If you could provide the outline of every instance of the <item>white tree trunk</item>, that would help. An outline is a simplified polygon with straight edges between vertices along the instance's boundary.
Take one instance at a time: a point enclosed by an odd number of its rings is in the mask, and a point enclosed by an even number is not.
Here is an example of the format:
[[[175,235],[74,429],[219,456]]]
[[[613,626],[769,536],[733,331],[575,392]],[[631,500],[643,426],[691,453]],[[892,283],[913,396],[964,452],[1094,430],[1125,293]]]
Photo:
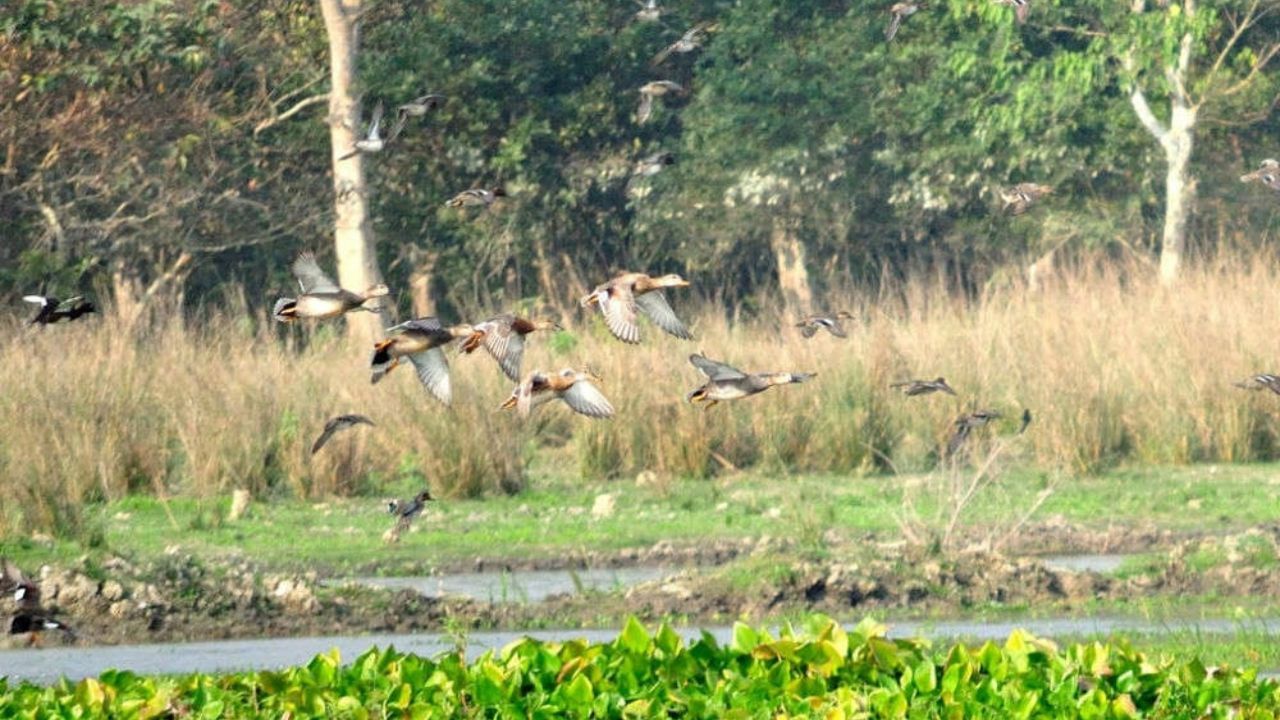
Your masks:
[[[811,290],[806,265],[806,252],[802,241],[797,237],[793,225],[784,217],[775,217],[770,238],[771,248],[775,257],[779,287],[783,295],[785,305],[791,314],[806,314],[811,311]]]
[[[369,220],[368,197],[362,155],[356,154],[343,160],[339,159],[353,150],[361,128],[361,110],[357,86],[359,42],[358,20],[362,0],[319,0],[329,42],[331,85],[329,96],[329,118],[335,199],[335,246],[339,285],[358,292],[383,282],[377,264],[375,240]],[[363,340],[382,337],[386,310],[376,314],[352,314],[347,316],[349,334]]]
[[[1194,208],[1196,183],[1190,174],[1190,161],[1193,148],[1196,109],[1176,101],[1172,105],[1171,117],[1164,144],[1167,164],[1166,175],[1166,205],[1160,257],[1160,279],[1162,284],[1170,285],[1177,281],[1186,244],[1189,217]]]

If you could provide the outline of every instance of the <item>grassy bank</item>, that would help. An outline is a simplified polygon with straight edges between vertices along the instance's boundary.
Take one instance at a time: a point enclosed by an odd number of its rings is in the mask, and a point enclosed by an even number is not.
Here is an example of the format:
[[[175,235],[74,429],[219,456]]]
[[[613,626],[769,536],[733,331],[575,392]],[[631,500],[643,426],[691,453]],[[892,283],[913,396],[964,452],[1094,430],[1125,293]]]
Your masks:
[[[92,529],[93,544],[72,539],[15,537],[0,541],[0,552],[33,569],[46,562],[69,561],[83,554],[117,553],[142,561],[160,557],[171,546],[207,559],[242,554],[267,568],[294,571],[318,568],[341,575],[356,572],[419,573],[441,568],[469,568],[477,557],[512,562],[611,554],[627,549],[644,550],[663,540],[676,547],[752,542],[763,536],[787,539],[798,553],[823,553],[834,538],[856,543],[867,532],[889,541],[900,536],[896,517],[905,491],[925,475],[859,477],[817,474],[784,477],[744,474],[714,481],[676,480],[656,486],[614,481],[589,483],[534,473],[522,495],[437,501],[399,544],[386,546],[381,535],[392,523],[379,498],[255,502],[240,521],[226,522],[227,499],[174,498],[164,503],[144,494],[88,508],[84,522]],[[1231,532],[1273,521],[1280,492],[1278,464],[1124,469],[1063,480],[1041,507],[1035,522],[1051,519],[1099,531],[1141,528],[1179,532]],[[962,517],[961,531],[973,540],[1002,535],[1010,526],[1011,509],[1029,506],[1049,478],[1037,471],[1021,470],[1003,476],[998,492],[979,494]],[[1063,552],[1072,547],[1029,545],[1037,537],[1022,531],[1011,549],[1031,547],[1031,552]],[[592,514],[598,494],[611,493],[616,511],[606,517]]]
[[[651,634],[633,619],[614,642],[594,645],[521,640],[469,662],[459,653],[428,659],[387,650],[371,650],[344,667],[336,652],[318,656],[307,665],[280,671],[152,679],[116,671],[75,684],[63,683],[48,689],[0,681],[0,713],[65,715],[92,714],[156,716],[176,713],[220,717],[300,716],[405,717],[669,717],[915,717],[1211,717],[1226,716],[1271,717],[1280,710],[1280,692],[1275,682],[1257,680],[1256,671],[1219,667],[1211,674],[1200,659],[1151,657],[1123,642],[1060,646],[1017,631],[1001,645],[934,647],[922,640],[886,640],[883,627],[867,620],[848,632],[825,617],[812,617],[795,629],[786,626],[776,635],[739,624],[727,646],[706,637],[688,643],[665,624]]]
[[[372,388],[367,381],[368,349],[351,346],[330,327],[287,329],[237,311],[198,324],[172,319],[129,331],[111,319],[33,330],[8,327],[12,341],[0,349],[0,415],[16,419],[0,437],[0,534],[45,530],[85,537],[84,503],[119,500],[131,494],[209,499],[245,486],[258,497],[317,498],[376,494],[425,482],[450,499],[522,488],[531,463],[590,481],[651,471],[663,482],[739,468],[768,473],[912,473],[933,468],[954,416],[975,407],[995,407],[1010,418],[994,432],[1011,433],[1021,408],[1031,408],[1036,422],[1001,462],[1046,472],[1084,473],[1124,463],[1238,462],[1277,458],[1277,397],[1234,389],[1230,382],[1265,369],[1280,355],[1280,338],[1258,329],[1256,308],[1280,303],[1280,275],[1269,262],[1217,268],[1190,273],[1175,291],[1163,291],[1140,277],[1092,271],[1058,278],[1036,293],[1016,284],[991,289],[977,300],[959,297],[931,279],[914,280],[874,298],[852,295],[830,303],[856,312],[848,340],[800,338],[782,317],[727,323],[728,311],[674,295],[677,311],[694,319],[697,343],[678,342],[649,328],[643,346],[629,347],[608,338],[597,318],[568,318],[565,333],[532,338],[525,368],[593,364],[620,414],[610,422],[595,422],[546,407],[526,426],[494,410],[511,388],[487,356],[453,358],[455,405],[447,411],[428,398],[407,369]],[[818,371],[816,381],[703,412],[681,400],[701,379],[684,358],[696,348],[747,369]],[[344,435],[314,459],[307,452],[326,417],[343,412],[363,412],[379,425]],[[961,397],[904,398],[886,387],[894,379],[945,375]]]

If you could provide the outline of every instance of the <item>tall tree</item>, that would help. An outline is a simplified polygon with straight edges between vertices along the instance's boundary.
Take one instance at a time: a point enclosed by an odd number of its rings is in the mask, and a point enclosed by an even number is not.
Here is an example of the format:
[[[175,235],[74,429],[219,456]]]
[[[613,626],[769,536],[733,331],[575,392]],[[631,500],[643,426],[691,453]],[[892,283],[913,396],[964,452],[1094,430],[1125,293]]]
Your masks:
[[[329,120],[335,201],[334,237],[340,286],[361,291],[382,281],[377,261],[375,240],[369,213],[370,206],[362,153],[353,152],[361,128],[361,107],[358,85],[359,37],[362,0],[319,0],[329,44],[330,73]],[[352,336],[367,339],[382,335],[384,313],[352,316],[347,323]]]
[[[1235,120],[1231,116],[1244,110],[1237,101],[1262,94],[1263,116],[1273,103],[1276,81],[1264,72],[1280,49],[1280,29],[1273,16],[1280,7],[1278,3],[1259,0],[1191,0],[1157,3],[1151,8],[1145,0],[1132,0],[1133,21],[1123,24],[1130,30],[1114,33],[1109,45],[1130,75],[1129,100],[1142,126],[1160,143],[1166,161],[1164,222],[1160,258],[1160,281],[1171,285],[1177,278],[1186,246],[1189,219],[1194,210],[1198,182],[1191,172],[1191,159],[1198,129],[1207,114],[1216,113],[1220,120]],[[1168,98],[1168,120],[1158,119],[1149,102],[1147,86]],[[1241,119],[1262,119],[1250,109]]]

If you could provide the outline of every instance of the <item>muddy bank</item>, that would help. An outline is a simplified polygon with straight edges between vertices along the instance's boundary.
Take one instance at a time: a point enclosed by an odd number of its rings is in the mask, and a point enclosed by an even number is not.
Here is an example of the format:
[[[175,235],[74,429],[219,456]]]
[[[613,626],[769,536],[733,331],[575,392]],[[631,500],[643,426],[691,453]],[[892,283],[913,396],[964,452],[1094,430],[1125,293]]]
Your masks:
[[[952,615],[995,604],[1069,610],[1095,600],[1218,595],[1274,597],[1280,592],[1280,526],[1267,526],[1228,536],[1178,540],[1160,536],[1167,549],[1121,575],[1052,568],[1035,557],[1015,557],[974,547],[945,556],[895,543],[834,543],[823,560],[808,559],[788,542],[771,539],[711,543],[698,551],[662,544],[641,552],[597,556],[631,564],[660,561],[706,564],[712,558],[720,566],[674,571],[672,575],[622,591],[558,595],[537,603],[490,603],[455,597],[428,597],[411,590],[396,590],[338,583],[314,574],[271,573],[244,559],[205,561],[186,555],[168,555],[152,563],[136,565],[117,557],[100,564],[42,568],[37,576],[46,604],[80,631],[82,644],[107,644],[306,635],[425,632],[446,628],[574,627],[615,621],[632,613],[646,619],[677,617],[693,622],[713,622],[740,617],[762,618],[782,612],[817,611],[847,617],[877,610]],[[1093,536],[1107,545],[1080,545],[1085,549],[1123,549],[1113,533]],[[2,598],[0,612],[12,610],[12,599]]]

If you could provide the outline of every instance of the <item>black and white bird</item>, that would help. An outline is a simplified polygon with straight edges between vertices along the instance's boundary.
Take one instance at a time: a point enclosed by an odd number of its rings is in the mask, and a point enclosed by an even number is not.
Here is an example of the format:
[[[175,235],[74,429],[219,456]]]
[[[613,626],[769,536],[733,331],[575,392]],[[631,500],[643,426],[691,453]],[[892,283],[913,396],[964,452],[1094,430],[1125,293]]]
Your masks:
[[[36,316],[29,321],[29,325],[42,325],[53,324],[64,320],[73,321],[89,313],[96,313],[96,307],[81,296],[77,296],[66,300],[60,300],[54,297],[39,295],[26,295],[23,300],[40,306]]]
[[[1014,8],[1017,21],[1020,24],[1025,23],[1028,18],[1030,10],[1030,4],[1031,0],[991,0],[999,5],[1010,6]]]
[[[885,31],[886,41],[892,41],[896,35],[901,25],[905,18],[916,13],[923,7],[923,3],[913,2],[899,2],[890,7],[891,18],[890,22]]]
[[[333,435],[341,431],[363,424],[373,427],[375,423],[367,417],[359,414],[344,414],[332,418],[327,421],[320,436],[315,441],[311,449],[311,455],[315,454],[326,445]]]
[[[39,587],[23,575],[23,573],[6,558],[0,558],[0,592],[7,594],[11,592],[18,609],[10,618],[7,634],[11,636],[25,636],[22,643],[31,647],[38,644],[41,633],[54,630],[62,631],[67,639],[74,641],[76,637],[74,630],[69,626],[53,617],[51,612],[41,607],[40,601],[41,597]]]
[[[632,171],[632,175],[638,177],[647,177],[655,175],[662,171],[666,167],[675,163],[675,157],[674,153],[665,151],[656,153],[641,159],[635,163]]]
[[[816,314],[805,317],[795,324],[799,329],[804,338],[812,338],[820,330],[825,329],[836,338],[847,338],[847,333],[839,320],[852,319],[853,315],[846,311],[839,311],[833,314]]]
[[[498,187],[491,190],[482,188],[474,188],[462,191],[446,202],[446,206],[451,208],[472,207],[489,207],[500,197],[506,197],[504,188]]]
[[[398,136],[404,125],[404,115],[399,116],[396,123],[391,128],[386,138],[382,136],[382,123],[384,112],[383,104],[379,101],[375,108],[365,136],[355,142],[355,149],[339,158],[339,162],[361,153],[371,154],[380,152],[392,141]]]
[[[703,22],[696,25],[688,30],[677,40],[655,55],[651,61],[654,66],[661,64],[672,54],[683,54],[693,52],[701,47],[706,38],[707,30],[711,27],[710,23]]]
[[[956,419],[953,424],[953,433],[948,442],[946,456],[950,458],[955,456],[968,438],[972,435],[973,431],[986,425],[1003,416],[998,411],[986,409],[963,415]]]
[[[1236,387],[1253,391],[1270,390],[1274,393],[1280,394],[1280,377],[1274,374],[1264,373],[1256,374],[1244,380],[1234,383]]]
[[[442,95],[436,94],[428,94],[416,98],[407,103],[401,105],[397,107],[397,113],[399,118],[410,117],[419,118],[440,107],[444,104],[446,98]]]
[[[388,512],[396,517],[396,524],[392,530],[397,536],[408,529],[415,518],[423,512],[426,502],[434,500],[429,490],[423,490],[409,500],[403,501],[393,500],[388,503]]]
[[[1280,191],[1280,161],[1269,158],[1263,160],[1258,170],[1244,175],[1239,178],[1241,182],[1247,183],[1256,181],[1273,190]]]
[[[636,0],[640,8],[635,14],[635,18],[639,21],[644,22],[653,22],[659,20],[665,9],[658,4],[658,0]]]
[[[637,123],[643,125],[652,117],[655,98],[665,96],[669,94],[680,95],[685,94],[685,88],[677,82],[666,80],[659,80],[647,83],[638,89],[641,97],[636,116]]]
[[[944,377],[939,377],[932,380],[911,380],[893,383],[889,387],[893,389],[898,389],[908,396],[915,396],[929,394],[936,392],[943,392],[954,396],[957,394],[947,383]]]
[[[1022,215],[1042,198],[1051,194],[1054,190],[1052,186],[1030,182],[1022,183],[1006,188],[1000,188],[999,193],[1004,205],[1004,209],[1013,215]]]

